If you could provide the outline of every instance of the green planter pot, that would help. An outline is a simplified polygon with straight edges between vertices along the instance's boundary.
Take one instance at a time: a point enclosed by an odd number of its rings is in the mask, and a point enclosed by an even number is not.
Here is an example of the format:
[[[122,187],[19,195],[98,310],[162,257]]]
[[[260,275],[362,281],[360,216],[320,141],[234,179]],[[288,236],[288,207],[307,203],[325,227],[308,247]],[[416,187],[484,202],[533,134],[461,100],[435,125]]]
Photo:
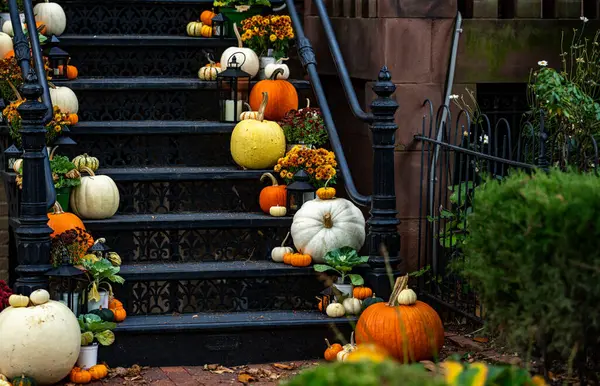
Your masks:
[[[244,12],[238,12],[235,7],[221,7],[220,12],[229,19],[229,22],[231,27],[229,30],[228,36],[232,38],[236,38],[233,28],[233,24],[235,23],[240,31],[241,28],[241,22],[245,19],[260,14],[262,10],[262,7],[252,7],[248,10]]]
[[[73,189],[69,187],[66,187],[62,188],[56,189],[57,201],[65,212],[69,211],[69,204],[71,189]]]

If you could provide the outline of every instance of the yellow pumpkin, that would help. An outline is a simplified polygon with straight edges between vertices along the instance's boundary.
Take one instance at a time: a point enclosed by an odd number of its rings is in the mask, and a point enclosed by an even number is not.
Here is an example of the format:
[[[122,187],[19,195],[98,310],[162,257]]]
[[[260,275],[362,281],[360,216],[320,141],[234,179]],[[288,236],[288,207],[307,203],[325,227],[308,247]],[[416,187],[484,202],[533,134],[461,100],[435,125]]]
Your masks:
[[[272,168],[285,153],[285,136],[282,129],[276,122],[264,120],[264,111],[268,102],[268,95],[265,91],[263,94],[263,101],[259,109],[259,119],[255,120],[243,120],[236,125],[232,133],[230,145],[231,153],[234,160],[238,165],[245,169],[267,169]]]
[[[213,30],[211,26],[207,25],[202,25],[201,30],[201,36],[204,37],[212,37]]]
[[[203,23],[202,23],[198,21],[194,21],[189,23],[188,24],[186,29],[188,36],[196,37],[201,36],[202,36],[201,30],[202,32]]]
[[[88,370],[91,376],[92,380],[99,380],[105,378],[108,374],[108,369],[106,365],[102,364],[98,364],[98,365],[93,366]]]
[[[378,363],[390,358],[389,353],[384,349],[374,344],[363,344],[357,346],[356,350],[352,351],[347,355],[345,360],[349,362],[370,361]]]

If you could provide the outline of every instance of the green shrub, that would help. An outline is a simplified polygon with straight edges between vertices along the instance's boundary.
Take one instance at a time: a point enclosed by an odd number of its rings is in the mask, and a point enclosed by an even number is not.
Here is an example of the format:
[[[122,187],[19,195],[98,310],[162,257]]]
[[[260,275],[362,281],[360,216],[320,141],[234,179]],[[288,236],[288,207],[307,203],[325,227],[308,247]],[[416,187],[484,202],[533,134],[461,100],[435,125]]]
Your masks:
[[[443,386],[446,382],[426,371],[422,365],[401,365],[390,361],[381,363],[365,362],[354,363],[340,362],[323,365],[303,371],[299,375],[288,381],[281,384],[284,386],[400,386]]]
[[[531,176],[521,173],[512,174],[502,182],[491,180],[476,190],[473,214],[469,218],[469,234],[465,246],[465,262],[456,265],[472,283],[486,309],[486,320],[492,328],[497,328],[521,353],[528,353],[535,342],[539,348],[560,354],[566,358],[582,347],[584,341],[593,345],[598,342],[600,318],[600,221],[600,178],[590,175],[562,172],[554,170],[547,174],[541,172]]]

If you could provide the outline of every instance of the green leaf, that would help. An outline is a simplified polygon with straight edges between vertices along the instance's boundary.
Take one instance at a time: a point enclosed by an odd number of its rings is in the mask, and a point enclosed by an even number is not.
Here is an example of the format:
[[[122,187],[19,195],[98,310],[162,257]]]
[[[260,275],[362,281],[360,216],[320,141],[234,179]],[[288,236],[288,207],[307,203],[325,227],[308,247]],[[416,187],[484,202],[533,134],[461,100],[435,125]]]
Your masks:
[[[87,331],[81,334],[81,346],[87,346],[91,344],[93,342],[94,338],[94,334],[90,331]]]
[[[364,284],[364,280],[361,275],[357,274],[349,274],[348,277],[350,278],[351,282],[354,286],[361,286]]]
[[[325,272],[330,270],[334,270],[334,268],[328,265],[320,264],[315,264],[313,267],[315,271],[320,272]]]
[[[115,336],[113,332],[109,330],[106,330],[95,334],[95,337],[99,344],[103,345],[104,346],[109,346],[114,343],[115,339]]]

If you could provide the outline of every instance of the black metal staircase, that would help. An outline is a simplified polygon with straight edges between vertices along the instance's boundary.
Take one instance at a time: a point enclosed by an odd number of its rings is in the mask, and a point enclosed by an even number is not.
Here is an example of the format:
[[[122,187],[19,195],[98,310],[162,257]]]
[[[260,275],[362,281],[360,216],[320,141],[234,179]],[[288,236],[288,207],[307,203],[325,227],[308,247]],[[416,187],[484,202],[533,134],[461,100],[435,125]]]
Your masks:
[[[79,71],[78,80],[54,83],[72,88],[80,100],[80,121],[69,133],[78,146],[59,148],[59,153],[72,156],[86,152],[100,158],[100,174],[110,175],[119,186],[121,201],[118,213],[110,219],[84,221],[87,228],[121,254],[126,285],[116,290],[130,316],[119,326],[115,345],[101,349],[101,358],[112,366],[138,364],[153,366],[250,363],[314,358],[321,357],[323,337],[332,337],[331,325],[347,333],[350,327],[347,319],[331,320],[316,311],[314,296],[324,289],[311,268],[295,268],[270,261],[270,249],[280,244],[292,221],[290,217],[277,218],[263,214],[258,206],[259,178],[264,171],[239,170],[232,161],[228,147],[232,124],[219,123],[214,83],[197,80],[196,71],[207,62],[202,50],[213,51],[216,57],[234,41],[185,37],[185,23],[198,18],[201,11],[212,6],[212,0],[60,0],[68,19],[68,29],[60,39]],[[381,163],[393,158],[394,112],[398,106],[388,97],[395,90],[386,71],[382,71],[378,84],[381,97],[373,104],[377,114],[364,114],[374,131],[380,130],[376,152],[376,183],[373,198],[358,194],[352,182],[344,178],[351,198],[363,205],[372,204],[368,249],[373,263],[366,270],[366,280],[373,286],[386,286],[388,280],[379,249],[383,243],[388,248],[394,268],[399,261],[392,162],[384,172]],[[298,46],[304,65],[308,68],[319,103],[323,107],[334,150],[342,150],[313,62],[307,59],[312,51],[294,8],[289,9],[300,38]],[[17,196],[13,173],[4,173],[12,194],[11,226],[20,229],[23,214],[14,203]],[[293,82],[300,93],[309,94],[311,82],[300,80]],[[351,176],[345,162],[340,163],[345,177]],[[35,263],[20,259],[21,267]],[[23,187],[32,190],[34,180]]]

